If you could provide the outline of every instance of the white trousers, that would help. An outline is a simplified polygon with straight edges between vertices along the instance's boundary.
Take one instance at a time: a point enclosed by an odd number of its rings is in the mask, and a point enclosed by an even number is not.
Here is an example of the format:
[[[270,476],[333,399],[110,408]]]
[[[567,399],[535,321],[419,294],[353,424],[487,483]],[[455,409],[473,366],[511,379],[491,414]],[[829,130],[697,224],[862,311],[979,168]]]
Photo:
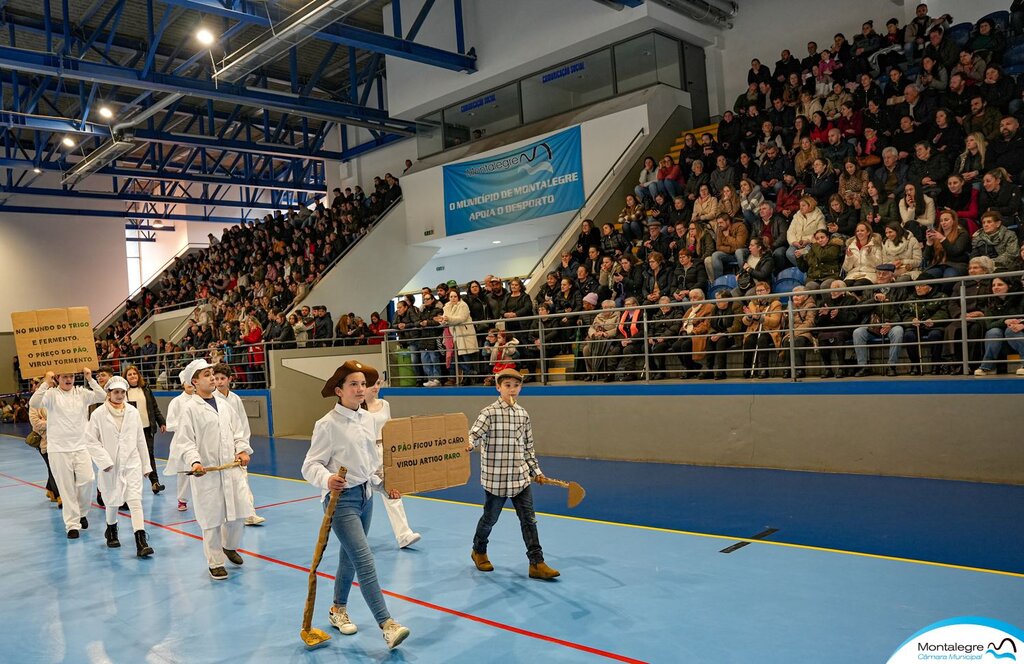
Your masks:
[[[227,559],[222,549],[237,550],[240,546],[244,530],[244,519],[237,519],[213,528],[203,530],[203,539],[204,551],[207,558],[209,568],[223,567]]]
[[[145,526],[141,495],[128,497],[126,500],[130,513],[133,532],[136,531],[144,530]],[[112,525],[117,524],[118,512],[118,507],[107,504],[105,508],[106,525]]]
[[[392,499],[382,494],[381,495],[386,512],[397,542],[401,545],[404,539],[411,535],[412,531],[409,526],[402,499]]]
[[[86,516],[90,507],[93,493],[93,483],[95,478],[91,457],[85,449],[71,452],[58,452],[50,451],[48,455],[50,466],[62,500],[62,514],[66,531],[81,529],[80,520]]]
[[[189,483],[188,476],[179,472],[177,475],[177,500],[181,502],[187,502]]]

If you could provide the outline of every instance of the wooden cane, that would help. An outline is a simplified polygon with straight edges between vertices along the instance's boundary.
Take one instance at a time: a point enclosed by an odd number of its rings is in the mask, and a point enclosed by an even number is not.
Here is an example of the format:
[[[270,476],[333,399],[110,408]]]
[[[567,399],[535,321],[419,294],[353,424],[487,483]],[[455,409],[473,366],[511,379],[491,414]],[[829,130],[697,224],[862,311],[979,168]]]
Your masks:
[[[545,484],[549,484],[568,489],[568,499],[567,504],[569,508],[574,508],[583,500],[586,494],[585,490],[582,486],[575,482],[568,482],[544,476],[543,481],[538,483]]]
[[[240,466],[240,462],[236,460],[231,463],[212,467],[204,467],[203,474],[214,472],[218,472]],[[193,469],[188,471],[179,471],[178,474],[182,474],[190,476],[196,476],[196,473]]]
[[[314,555],[309,574],[307,594],[300,636],[309,650],[324,644],[331,638],[327,633],[311,626],[315,603],[317,582],[316,573],[326,547],[331,528],[332,519],[340,492],[332,490],[322,521],[314,551]],[[335,476],[344,480],[348,469],[343,466],[338,469]]]

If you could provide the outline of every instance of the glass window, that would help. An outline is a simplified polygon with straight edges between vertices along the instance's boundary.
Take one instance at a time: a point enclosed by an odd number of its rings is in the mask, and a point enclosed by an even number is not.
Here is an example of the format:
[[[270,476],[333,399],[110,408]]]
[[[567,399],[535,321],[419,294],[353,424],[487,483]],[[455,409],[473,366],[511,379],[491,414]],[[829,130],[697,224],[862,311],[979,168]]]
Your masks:
[[[418,156],[422,157],[440,152],[444,149],[441,112],[439,111],[424,117],[417,120],[416,134],[417,136],[417,148]]]
[[[679,42],[663,35],[654,34],[654,43],[657,66],[657,78],[659,82],[677,88],[682,88],[682,78],[680,48]]]
[[[504,87],[445,109],[444,114],[445,136],[445,147],[450,147],[519,126],[521,122],[518,84],[514,83]]]
[[[527,123],[612,97],[614,89],[610,48],[567,63],[522,80],[523,121]]]
[[[618,87],[618,93],[622,94],[653,85],[658,82],[654,35],[651,33],[614,46],[616,77]]]

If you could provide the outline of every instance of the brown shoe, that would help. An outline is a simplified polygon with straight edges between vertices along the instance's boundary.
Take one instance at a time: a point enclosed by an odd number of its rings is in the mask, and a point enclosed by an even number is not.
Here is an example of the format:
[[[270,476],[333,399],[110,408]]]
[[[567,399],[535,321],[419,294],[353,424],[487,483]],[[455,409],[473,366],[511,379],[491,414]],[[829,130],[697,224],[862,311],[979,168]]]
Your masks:
[[[477,569],[484,572],[489,572],[495,570],[491,562],[490,562],[486,553],[478,553],[472,550],[471,557]]]
[[[543,579],[551,579],[560,576],[560,572],[550,567],[543,561],[529,566],[529,574],[530,578]]]

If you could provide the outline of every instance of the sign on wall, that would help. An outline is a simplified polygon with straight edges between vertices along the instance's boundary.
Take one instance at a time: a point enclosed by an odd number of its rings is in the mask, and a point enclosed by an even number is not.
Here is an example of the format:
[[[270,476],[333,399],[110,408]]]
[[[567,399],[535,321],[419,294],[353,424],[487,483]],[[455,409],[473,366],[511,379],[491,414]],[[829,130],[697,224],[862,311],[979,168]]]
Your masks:
[[[48,371],[59,373],[78,373],[84,365],[95,370],[99,367],[88,307],[72,307],[11,313],[11,317],[22,378],[26,379],[43,376]]]
[[[544,139],[498,155],[443,167],[446,233],[450,236],[546,216],[580,208],[585,201],[583,182],[580,126],[576,126]]]

